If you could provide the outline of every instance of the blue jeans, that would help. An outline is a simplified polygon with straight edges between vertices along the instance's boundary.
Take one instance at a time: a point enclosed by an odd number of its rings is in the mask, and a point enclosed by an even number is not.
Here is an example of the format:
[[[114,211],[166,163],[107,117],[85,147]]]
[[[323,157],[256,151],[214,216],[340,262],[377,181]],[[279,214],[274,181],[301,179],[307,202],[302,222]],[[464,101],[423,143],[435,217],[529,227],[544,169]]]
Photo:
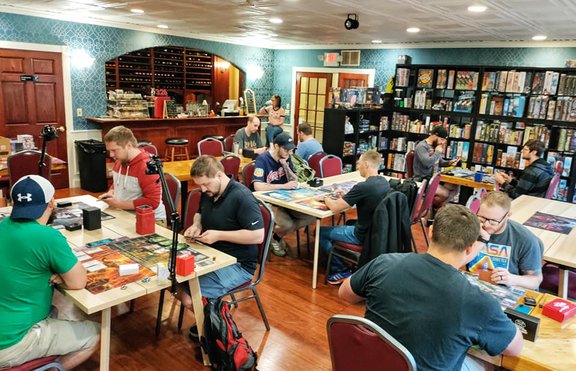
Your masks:
[[[329,253],[332,247],[332,242],[335,241],[361,245],[363,243],[358,240],[354,233],[355,226],[334,226],[330,227],[320,227],[320,237],[319,246],[325,254]],[[331,273],[338,273],[348,270],[347,266],[339,257],[333,256],[331,262]]]
[[[265,130],[267,145],[271,147],[274,139],[277,135],[283,132],[283,130],[281,126],[274,126],[268,125]]]
[[[202,295],[211,299],[220,297],[229,291],[243,284],[252,279],[253,275],[242,268],[240,263],[235,263],[234,265],[228,266],[206,274],[199,277],[199,282]],[[186,291],[189,292],[189,284],[184,285]]]

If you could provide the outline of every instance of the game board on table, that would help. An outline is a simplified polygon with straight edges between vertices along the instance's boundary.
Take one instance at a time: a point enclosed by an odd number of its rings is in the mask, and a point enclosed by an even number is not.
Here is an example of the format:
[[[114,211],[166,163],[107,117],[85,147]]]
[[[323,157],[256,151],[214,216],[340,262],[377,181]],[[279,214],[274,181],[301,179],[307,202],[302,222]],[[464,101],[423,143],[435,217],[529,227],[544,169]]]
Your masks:
[[[499,303],[502,310],[515,307],[519,299],[526,294],[526,290],[518,287],[510,287],[503,285],[495,285],[479,279],[478,276],[467,272],[462,272],[469,282],[469,283],[495,298]]]
[[[564,234],[569,234],[576,225],[576,219],[552,215],[540,212],[537,212],[532,216],[525,222],[523,224],[527,226],[549,231],[556,232]]]

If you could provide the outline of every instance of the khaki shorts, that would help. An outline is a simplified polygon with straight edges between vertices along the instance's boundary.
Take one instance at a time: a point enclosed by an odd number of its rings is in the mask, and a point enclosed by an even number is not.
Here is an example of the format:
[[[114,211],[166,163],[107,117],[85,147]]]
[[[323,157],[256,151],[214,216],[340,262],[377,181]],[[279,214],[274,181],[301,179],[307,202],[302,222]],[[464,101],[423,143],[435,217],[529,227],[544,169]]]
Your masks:
[[[60,356],[90,348],[95,345],[99,339],[100,327],[98,323],[90,321],[72,321],[60,320],[52,318],[48,318],[35,324],[22,339],[20,342],[8,348],[0,350],[0,368],[7,368],[19,365],[35,359],[56,355]]]
[[[293,210],[280,207],[274,208],[275,224],[275,231],[282,235],[290,233],[302,227],[315,223],[316,218],[312,216],[301,213]]]

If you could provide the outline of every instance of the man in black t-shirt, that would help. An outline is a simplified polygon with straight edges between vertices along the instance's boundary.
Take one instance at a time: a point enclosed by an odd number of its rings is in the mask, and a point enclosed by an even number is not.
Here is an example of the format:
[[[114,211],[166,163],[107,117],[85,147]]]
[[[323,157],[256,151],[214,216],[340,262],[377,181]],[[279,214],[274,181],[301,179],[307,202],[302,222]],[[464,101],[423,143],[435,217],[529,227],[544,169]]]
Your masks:
[[[339,296],[352,304],[366,300],[365,317],[385,330],[410,351],[416,362],[418,370],[461,370],[463,364],[478,363],[466,357],[467,349],[473,345],[478,345],[491,355],[505,354],[516,357],[522,349],[523,341],[521,333],[501,309],[497,300],[470,283],[459,270],[476,256],[484,245],[488,234],[481,230],[478,218],[468,209],[460,205],[447,205],[438,211],[433,226],[431,243],[426,254],[383,254],[366,264],[343,283],[339,290]]]
[[[390,189],[388,181],[383,177],[378,175],[378,170],[381,158],[378,152],[371,150],[361,155],[357,165],[357,169],[366,181],[357,184],[345,195],[336,199],[329,197],[324,198],[325,203],[333,213],[337,214],[355,205],[357,206],[358,220],[355,226],[320,227],[320,240],[319,244],[323,251],[328,254],[334,241],[343,242],[362,245],[366,234],[371,224],[373,212]],[[352,274],[350,270],[339,257],[333,256],[331,266],[331,274],[328,278],[329,284],[339,284]]]
[[[202,193],[199,210],[193,217],[193,224],[184,232],[184,236],[189,239],[196,240],[237,258],[238,263],[198,277],[202,295],[211,298],[216,298],[250,280],[256,268],[258,256],[258,244],[264,240],[264,228],[262,216],[257,202],[251,192],[243,185],[229,178],[225,175],[223,166],[215,157],[205,155],[198,158],[194,163],[191,169],[191,176],[195,183],[200,186]],[[180,299],[185,306],[191,309],[191,303],[188,284],[181,285]]]

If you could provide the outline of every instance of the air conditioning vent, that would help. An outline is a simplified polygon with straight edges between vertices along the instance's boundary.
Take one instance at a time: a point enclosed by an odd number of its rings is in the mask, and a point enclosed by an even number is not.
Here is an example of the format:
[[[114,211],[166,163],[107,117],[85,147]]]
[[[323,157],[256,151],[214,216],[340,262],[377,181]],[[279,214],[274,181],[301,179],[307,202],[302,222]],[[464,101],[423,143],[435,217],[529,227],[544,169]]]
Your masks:
[[[360,64],[360,50],[342,50],[341,53],[341,66],[359,66]]]

